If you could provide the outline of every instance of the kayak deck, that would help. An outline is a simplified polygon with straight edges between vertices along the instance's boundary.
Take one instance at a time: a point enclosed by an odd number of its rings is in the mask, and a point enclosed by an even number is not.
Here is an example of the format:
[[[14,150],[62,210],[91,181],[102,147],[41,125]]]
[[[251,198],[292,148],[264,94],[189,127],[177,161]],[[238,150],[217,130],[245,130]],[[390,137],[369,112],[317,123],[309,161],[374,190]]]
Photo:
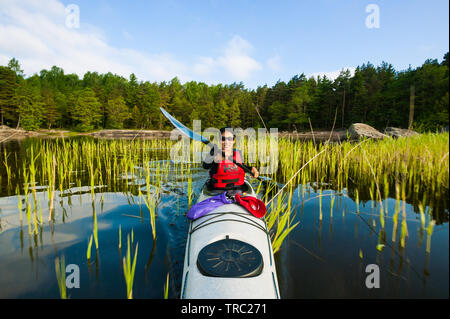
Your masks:
[[[267,231],[267,227],[264,219],[256,218],[244,208],[236,204],[224,204],[204,216],[190,222],[186,249],[182,285],[181,298],[192,299],[209,299],[213,298],[228,299],[270,299],[279,298],[279,292],[275,266],[270,238]],[[199,202],[218,193],[216,192],[210,193],[202,191],[199,197]],[[256,197],[249,183],[249,194]]]

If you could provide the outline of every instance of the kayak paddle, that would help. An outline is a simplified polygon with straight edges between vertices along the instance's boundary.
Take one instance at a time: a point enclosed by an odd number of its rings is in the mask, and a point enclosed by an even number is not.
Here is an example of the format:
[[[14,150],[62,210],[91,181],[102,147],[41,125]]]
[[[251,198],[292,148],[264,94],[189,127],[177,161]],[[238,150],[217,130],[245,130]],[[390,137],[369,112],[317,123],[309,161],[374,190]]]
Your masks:
[[[181,132],[185,135],[192,139],[196,141],[199,141],[207,145],[212,148],[217,147],[216,145],[211,143],[208,139],[199,134],[194,132],[190,129],[184,125],[171,115],[165,110],[161,107],[160,108],[160,109],[164,116]],[[247,168],[241,164],[234,161],[233,161],[237,166],[241,168],[246,172],[253,176],[252,171]],[[263,182],[266,182],[271,181],[270,178],[265,177],[263,178],[259,176],[257,179]]]

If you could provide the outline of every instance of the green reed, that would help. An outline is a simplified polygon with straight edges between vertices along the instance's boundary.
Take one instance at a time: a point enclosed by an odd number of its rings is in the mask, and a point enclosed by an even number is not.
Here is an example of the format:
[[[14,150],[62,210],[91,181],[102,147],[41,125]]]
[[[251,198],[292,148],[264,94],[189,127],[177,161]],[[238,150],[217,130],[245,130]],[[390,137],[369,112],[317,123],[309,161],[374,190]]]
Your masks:
[[[66,274],[65,259],[63,255],[60,261],[59,257],[55,257],[55,268],[58,285],[59,290],[61,299],[67,299],[66,286]]]
[[[449,177],[448,179],[449,166],[446,160],[448,147],[448,133],[438,134],[429,133],[415,137],[395,139],[387,139],[380,141],[366,140],[355,148],[354,143],[346,142],[339,144],[320,144],[316,145],[311,142],[303,142],[290,139],[280,139],[278,144],[280,173],[279,182],[289,179],[303,164],[311,158],[314,153],[328,146],[327,155],[310,164],[304,174],[299,175],[296,183],[301,184],[316,179],[325,177],[327,181],[332,181],[338,190],[347,187],[350,179],[361,185],[371,184],[375,175],[374,184],[378,184],[380,191],[388,192],[390,187],[396,180],[406,184],[406,191],[416,195],[425,191],[429,194],[431,190],[442,192],[448,191]],[[364,154],[368,154],[366,161]],[[414,184],[418,186],[414,190]],[[374,198],[376,193],[372,191]]]
[[[292,193],[295,185],[316,185],[323,192],[323,183],[329,183],[338,194],[346,189],[355,189],[357,213],[360,209],[360,202],[372,198],[372,204],[380,203],[379,223],[383,229],[388,215],[387,198],[396,197],[393,217],[392,243],[397,240],[397,228],[401,228],[400,245],[404,248],[408,234],[408,226],[406,218],[406,202],[422,202],[421,223],[423,230],[428,217],[427,234],[430,239],[435,224],[440,222],[430,216],[433,206],[448,192],[449,184],[449,133],[437,134],[428,133],[413,137],[378,141],[364,140],[357,143],[345,142],[338,144],[319,144],[284,138],[278,140],[278,157],[275,161],[279,168],[269,176],[274,182],[285,183],[293,178],[289,188],[275,201],[269,203],[266,219],[275,252],[279,250],[283,241],[297,224],[293,223]],[[38,201],[38,186],[44,187],[48,193],[48,220],[55,220],[59,209],[54,206],[59,194],[62,209],[64,192],[72,191],[72,185],[78,186],[81,201],[82,187],[89,187],[93,208],[94,232],[90,238],[89,253],[93,239],[98,250],[97,217],[95,210],[95,195],[103,185],[111,192],[124,191],[128,193],[138,194],[139,202],[144,201],[149,211],[153,238],[156,238],[156,212],[164,184],[174,180],[181,187],[187,187],[187,202],[190,207],[193,197],[192,164],[160,162],[150,155],[153,149],[160,149],[165,159],[175,142],[168,140],[91,140],[63,139],[54,141],[39,140],[27,148],[22,159],[22,165],[11,165],[12,154],[4,153],[1,168],[5,170],[9,185],[18,189],[24,204],[19,210],[26,212],[29,234],[38,234],[43,223],[41,210],[45,210]],[[267,204],[271,190],[260,185],[257,193],[263,193]],[[259,167],[268,164],[256,153],[256,162],[252,165]],[[309,188],[302,186],[301,192],[302,200]],[[320,218],[322,219],[322,200],[319,196]],[[333,196],[329,216],[333,217]],[[325,153],[308,163],[315,156],[321,151]],[[270,151],[269,142],[262,147]],[[145,184],[146,190],[143,195],[141,189]]]
[[[429,254],[431,250],[431,238],[435,224],[435,220],[430,220],[430,221],[426,229],[427,234],[426,251]]]
[[[127,292],[127,296],[128,300],[133,298],[132,291],[134,279],[136,265],[138,249],[138,244],[136,244],[133,261],[132,259],[131,261],[131,250],[133,249],[132,244],[133,246],[133,239],[130,246],[130,235],[127,235],[127,250],[126,255],[123,259],[123,269],[126,285]]]
[[[150,216],[150,220],[152,231],[152,235],[154,240],[156,237],[156,208],[157,202],[156,198],[157,196],[158,190],[155,185],[155,194],[152,195],[151,188],[152,184],[150,178],[151,180],[150,168],[148,162],[147,165],[146,183],[146,187],[147,197],[143,196],[144,201],[149,211]]]
[[[189,167],[188,170],[188,187],[187,191],[188,201],[188,207],[190,208],[192,204],[192,202],[194,195],[192,187],[192,176],[191,167]]]
[[[268,230],[271,235],[271,240],[273,252],[275,255],[280,249],[284,240],[288,235],[298,224],[298,222],[293,224],[294,217],[295,216],[291,215],[292,210],[291,205],[293,192],[293,188],[291,186],[288,193],[284,193],[278,197],[276,201],[271,201],[270,205],[268,208],[268,212],[265,216],[265,220],[267,225]],[[267,205],[267,198],[266,203]]]
[[[164,292],[164,299],[168,299],[169,287],[169,273],[167,273],[166,282],[165,284],[163,294]]]
[[[5,170],[7,174],[7,182],[9,186],[11,183],[11,177],[12,173],[11,169],[12,167],[8,165],[8,158],[10,155],[10,153],[7,153],[6,149],[4,149],[4,159],[3,163],[5,168]]]
[[[118,246],[119,250],[121,250],[122,244],[122,236],[121,229],[121,225],[119,225],[119,235]]]

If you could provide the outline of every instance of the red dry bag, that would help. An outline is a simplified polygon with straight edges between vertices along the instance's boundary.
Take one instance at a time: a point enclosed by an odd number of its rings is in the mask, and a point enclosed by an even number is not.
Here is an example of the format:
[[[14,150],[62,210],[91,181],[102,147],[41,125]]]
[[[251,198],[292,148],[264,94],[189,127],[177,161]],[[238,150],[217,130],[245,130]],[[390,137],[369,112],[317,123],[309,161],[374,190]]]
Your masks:
[[[259,200],[259,199],[252,196],[241,196],[238,192],[235,196],[235,202],[247,209],[250,213],[256,217],[261,218],[266,214],[267,209],[263,201]]]

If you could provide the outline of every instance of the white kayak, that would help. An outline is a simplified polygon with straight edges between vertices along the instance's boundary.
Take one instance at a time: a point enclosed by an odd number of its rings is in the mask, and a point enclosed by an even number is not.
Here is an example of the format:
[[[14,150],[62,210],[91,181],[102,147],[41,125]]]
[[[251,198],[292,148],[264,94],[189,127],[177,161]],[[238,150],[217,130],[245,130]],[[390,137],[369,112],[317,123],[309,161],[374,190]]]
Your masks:
[[[273,251],[265,220],[255,217],[244,208],[236,204],[224,204],[205,215],[195,220],[190,222],[186,246],[181,295],[181,299],[280,299]],[[209,191],[204,187],[197,201],[202,201],[212,196],[218,195],[222,191]],[[256,196],[254,190],[246,180],[244,190],[247,195]]]

